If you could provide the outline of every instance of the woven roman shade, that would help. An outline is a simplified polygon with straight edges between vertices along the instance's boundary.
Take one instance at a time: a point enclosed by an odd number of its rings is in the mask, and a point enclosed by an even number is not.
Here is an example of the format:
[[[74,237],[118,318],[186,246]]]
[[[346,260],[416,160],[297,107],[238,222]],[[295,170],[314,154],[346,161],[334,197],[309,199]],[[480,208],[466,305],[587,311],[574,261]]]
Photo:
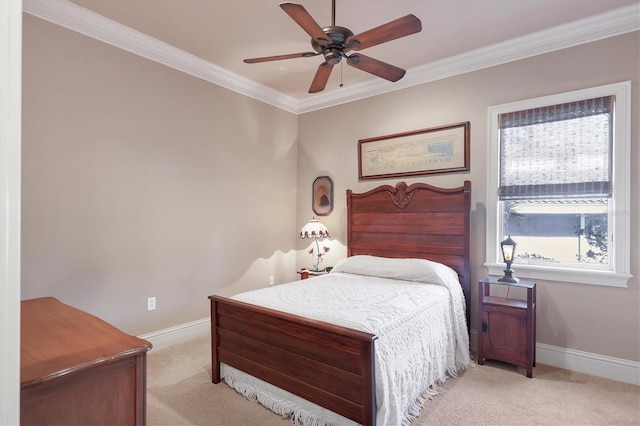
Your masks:
[[[500,131],[500,183],[498,194],[500,200],[525,200],[535,199],[612,197],[612,162],[613,96],[608,96],[502,114],[498,116]]]

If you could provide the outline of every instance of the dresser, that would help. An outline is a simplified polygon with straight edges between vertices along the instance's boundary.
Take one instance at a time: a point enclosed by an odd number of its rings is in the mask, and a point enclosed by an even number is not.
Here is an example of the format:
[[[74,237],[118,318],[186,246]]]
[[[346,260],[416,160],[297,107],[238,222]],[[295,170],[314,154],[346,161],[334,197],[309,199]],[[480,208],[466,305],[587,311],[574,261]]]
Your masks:
[[[22,425],[144,425],[146,420],[146,353],[152,348],[149,342],[126,334],[99,318],[65,304],[52,297],[46,297],[21,301],[21,385],[20,420]]]

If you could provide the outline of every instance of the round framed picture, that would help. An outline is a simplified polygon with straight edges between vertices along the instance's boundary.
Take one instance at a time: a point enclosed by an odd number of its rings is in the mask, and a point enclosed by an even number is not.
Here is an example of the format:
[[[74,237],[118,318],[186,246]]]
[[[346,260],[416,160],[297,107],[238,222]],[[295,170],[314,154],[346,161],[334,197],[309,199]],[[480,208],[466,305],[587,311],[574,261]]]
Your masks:
[[[312,190],[312,207],[315,214],[319,216],[327,216],[333,211],[333,183],[330,177],[326,176],[320,176],[314,180]]]

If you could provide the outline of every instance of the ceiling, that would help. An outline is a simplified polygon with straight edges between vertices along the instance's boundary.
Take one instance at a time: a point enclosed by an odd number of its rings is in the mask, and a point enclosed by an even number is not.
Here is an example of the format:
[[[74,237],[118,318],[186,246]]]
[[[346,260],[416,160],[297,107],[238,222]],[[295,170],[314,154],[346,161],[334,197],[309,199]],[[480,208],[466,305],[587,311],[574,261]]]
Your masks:
[[[430,64],[442,64],[451,58],[469,57],[474,53],[495,55],[515,46],[514,41],[548,37],[548,42],[554,37],[553,28],[632,5],[631,14],[638,14],[638,0],[336,0],[335,24],[347,27],[356,34],[411,13],[422,21],[422,32],[360,51],[366,55],[408,70],[406,76],[397,83],[391,83],[342,63],[335,66],[325,91],[318,94],[307,93],[316,70],[323,61],[321,56],[245,65],[243,59],[248,58],[311,51],[310,38],[278,5],[280,0],[69,0],[75,4],[147,35],[216,66],[230,76],[271,88],[276,95],[299,102],[314,102],[312,97],[333,96],[360,87],[377,87],[382,91],[394,90],[394,86],[403,87],[403,80],[411,81]],[[331,0],[293,0],[303,5],[320,26],[331,25]],[[594,20],[575,23],[573,28],[593,27]],[[53,0],[26,0],[25,3],[47,2],[49,8]],[[69,3],[65,0],[55,0],[59,3]]]

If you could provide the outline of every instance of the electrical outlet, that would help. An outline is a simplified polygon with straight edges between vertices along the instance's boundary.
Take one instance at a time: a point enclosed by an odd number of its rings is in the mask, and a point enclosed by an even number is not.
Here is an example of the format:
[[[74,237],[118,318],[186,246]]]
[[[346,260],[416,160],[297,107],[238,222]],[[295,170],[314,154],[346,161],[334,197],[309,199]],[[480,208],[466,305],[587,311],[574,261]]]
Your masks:
[[[152,311],[156,309],[156,297],[149,297],[147,300],[147,309],[148,311]]]
[[[273,285],[274,283],[274,276],[270,276],[269,279],[269,285]]]

